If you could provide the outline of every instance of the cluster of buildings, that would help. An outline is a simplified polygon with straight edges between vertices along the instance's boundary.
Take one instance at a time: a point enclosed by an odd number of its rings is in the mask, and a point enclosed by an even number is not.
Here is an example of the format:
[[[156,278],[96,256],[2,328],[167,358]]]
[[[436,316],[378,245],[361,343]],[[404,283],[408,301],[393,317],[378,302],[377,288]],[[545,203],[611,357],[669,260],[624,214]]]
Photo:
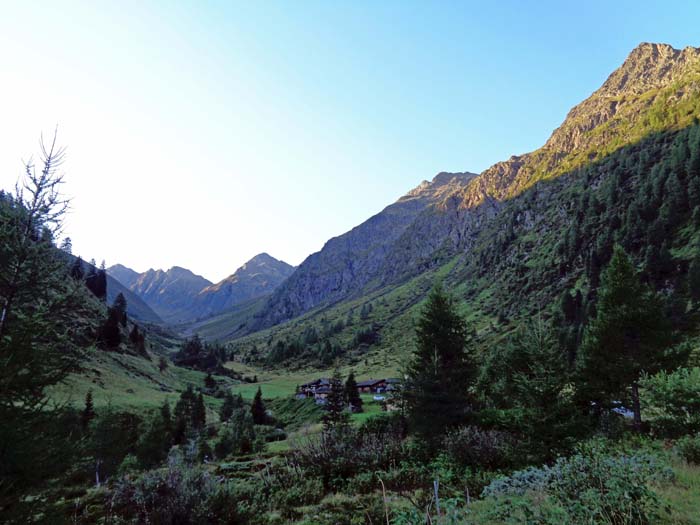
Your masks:
[[[375,399],[379,401],[384,400],[384,395],[389,394],[396,390],[400,382],[398,378],[383,378],[381,379],[370,379],[357,382],[357,388],[359,393],[364,394],[376,394]],[[297,388],[296,397],[298,399],[314,398],[317,404],[325,404],[327,398],[331,390],[331,382],[329,378],[320,378],[310,382],[301,385]]]

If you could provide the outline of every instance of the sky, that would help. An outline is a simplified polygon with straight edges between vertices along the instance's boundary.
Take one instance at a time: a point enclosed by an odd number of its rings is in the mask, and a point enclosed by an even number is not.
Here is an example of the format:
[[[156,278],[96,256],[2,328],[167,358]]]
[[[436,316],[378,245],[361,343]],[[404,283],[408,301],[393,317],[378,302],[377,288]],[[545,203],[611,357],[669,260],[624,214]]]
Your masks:
[[[591,94],[640,42],[667,42],[678,48],[700,45],[700,2],[589,1],[585,2],[475,2],[364,0],[219,2],[97,1],[0,1],[0,188],[13,189],[27,159],[37,152],[40,134],[50,135],[58,124],[58,141],[67,147],[63,193],[72,199],[64,230],[77,254],[111,264],[121,263],[138,271],[179,265],[217,282],[253,256],[263,251],[296,266],[330,239],[362,222],[423,181],[442,171],[482,171],[494,163],[540,147],[573,106]]]

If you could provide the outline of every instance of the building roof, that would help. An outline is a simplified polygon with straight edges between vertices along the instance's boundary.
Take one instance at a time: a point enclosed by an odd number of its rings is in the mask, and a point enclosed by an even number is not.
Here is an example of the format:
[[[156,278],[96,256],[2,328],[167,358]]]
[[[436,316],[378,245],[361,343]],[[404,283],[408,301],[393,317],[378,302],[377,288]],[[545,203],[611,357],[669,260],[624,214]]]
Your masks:
[[[368,379],[370,380],[361,381],[357,383],[358,388],[359,387],[369,387],[385,382],[385,379]]]
[[[330,384],[330,379],[326,378],[319,378],[317,379],[312,381],[301,385],[302,388],[307,388],[315,386],[328,385]]]

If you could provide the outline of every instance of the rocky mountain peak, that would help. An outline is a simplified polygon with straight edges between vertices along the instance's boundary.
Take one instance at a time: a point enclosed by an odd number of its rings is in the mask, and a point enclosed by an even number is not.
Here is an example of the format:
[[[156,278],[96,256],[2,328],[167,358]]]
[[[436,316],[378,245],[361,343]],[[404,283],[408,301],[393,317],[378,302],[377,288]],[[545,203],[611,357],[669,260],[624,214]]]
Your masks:
[[[639,133],[650,124],[643,117],[655,104],[665,105],[677,103],[692,96],[700,89],[700,48],[688,47],[680,51],[667,44],[642,43],[633,50],[621,66],[612,73],[598,90],[571,110],[560,127],[553,132],[543,149],[549,150],[553,157],[548,169],[566,155],[576,150],[596,147],[610,142],[613,137],[623,135],[626,142],[636,137],[625,131],[624,126]],[[603,132],[590,133],[596,129],[610,128]]]
[[[217,288],[227,282],[233,282],[238,280],[242,277],[251,277],[258,274],[263,274],[268,277],[275,275],[277,281],[281,282],[293,272],[294,267],[283,261],[277,259],[265,252],[255,256],[249,260],[239,268],[231,275],[220,282],[208,288]]]
[[[463,186],[478,174],[467,172],[440,172],[430,181],[424,180],[416,187],[411,190],[398,200],[400,201],[417,197],[426,197],[430,198],[435,197],[440,193],[445,191],[447,188],[452,189]]]
[[[628,94],[638,95],[650,90],[666,86],[687,72],[688,68],[694,66],[698,68],[700,55],[700,48],[688,47],[680,51],[668,44],[644,42],[635,48],[620,67],[612,73],[597,92],[598,95],[617,96]]]

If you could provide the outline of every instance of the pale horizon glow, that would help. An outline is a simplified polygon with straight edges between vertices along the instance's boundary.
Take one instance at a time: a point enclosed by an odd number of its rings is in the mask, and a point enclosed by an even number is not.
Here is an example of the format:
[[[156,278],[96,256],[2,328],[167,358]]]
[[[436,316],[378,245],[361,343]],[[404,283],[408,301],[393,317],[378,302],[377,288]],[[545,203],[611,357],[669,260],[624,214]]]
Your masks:
[[[262,251],[296,266],[326,242],[366,220],[418,184],[442,171],[482,171],[496,162],[540,147],[572,107],[593,92],[640,41],[700,46],[696,25],[700,9],[695,2],[592,2],[572,8],[553,1],[523,8],[520,3],[418,2],[91,2],[6,2],[0,22],[0,144],[0,189],[12,190],[23,169],[22,160],[37,152],[40,133],[51,134],[58,123],[60,144],[67,146],[65,194],[73,200],[65,225],[75,255],[127,266],[137,271],[182,266],[217,283]]]

